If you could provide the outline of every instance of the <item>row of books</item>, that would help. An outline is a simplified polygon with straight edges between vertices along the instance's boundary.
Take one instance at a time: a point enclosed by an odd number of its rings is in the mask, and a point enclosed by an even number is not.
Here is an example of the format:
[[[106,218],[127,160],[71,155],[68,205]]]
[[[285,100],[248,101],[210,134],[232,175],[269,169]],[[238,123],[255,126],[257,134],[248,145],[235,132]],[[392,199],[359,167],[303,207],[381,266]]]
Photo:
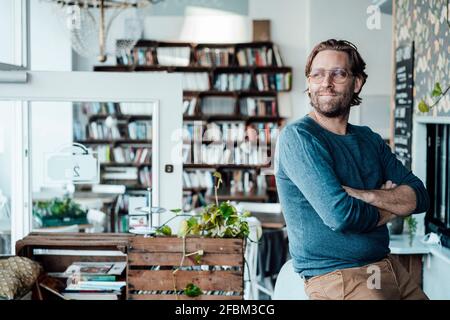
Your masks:
[[[184,124],[184,130],[183,141],[187,143],[190,142],[238,142],[249,141],[254,143],[259,142],[259,144],[268,143],[277,139],[280,128],[277,123],[269,122],[256,122],[247,124],[243,121],[217,121],[206,124],[206,126],[198,124]]]
[[[107,180],[113,180],[117,181],[122,180],[137,181],[138,177],[138,168],[133,166],[129,166],[131,167],[105,167],[101,175],[102,179]]]
[[[196,97],[192,97],[194,98],[183,99],[183,115],[188,116],[192,116],[196,114],[196,109],[197,101],[198,101]]]
[[[134,65],[147,66],[151,66],[156,64],[154,53],[154,48],[152,47],[134,47],[131,52],[131,57],[130,55],[126,55],[125,57],[122,56],[124,60],[123,62],[126,62],[125,65]]]
[[[116,124],[108,125],[103,121],[94,121],[89,123],[88,128],[88,138],[95,139],[119,139],[124,138],[124,133],[120,131],[118,125]]]
[[[135,122],[130,122],[128,125],[128,134],[130,139],[139,140],[151,140],[152,138],[152,122],[150,121],[133,121]]]
[[[290,90],[292,81],[292,74],[289,72],[285,73],[260,73],[256,75],[256,83],[258,91],[266,91],[273,90],[277,91]]]
[[[135,47],[130,50],[127,48],[118,48],[116,54],[116,60],[118,65],[133,65],[148,66],[157,64],[154,58],[154,47]]]
[[[217,74],[214,83],[214,89],[220,91],[243,91],[250,90],[252,82],[252,75],[249,73],[220,73],[222,74]]]
[[[108,114],[112,115],[120,113],[120,108],[118,103],[108,102],[83,102],[81,106],[82,109],[84,114]]]
[[[111,149],[110,145],[94,145],[89,147],[89,148],[92,152],[96,152],[99,163],[110,163],[112,159],[111,158]]]
[[[258,140],[260,145],[263,144],[268,144],[276,141],[280,132],[280,128],[278,124],[274,123],[261,122],[259,123],[253,123],[248,126],[251,126],[253,130],[250,132],[255,133],[258,135]]]
[[[201,145],[195,145],[185,144],[183,147],[183,160],[185,164],[200,164],[215,165],[220,164],[247,165],[266,165],[270,164],[269,146],[258,146],[249,142],[242,142],[236,146],[234,145],[231,147],[224,143],[212,143],[208,145],[203,144]]]
[[[204,127],[202,122],[195,122],[193,123],[184,123],[183,126],[183,141],[202,141],[203,133],[203,129]]]
[[[207,200],[206,200],[204,195],[203,194],[204,192],[185,191],[184,193],[183,191],[182,207],[185,212],[188,212],[195,209],[196,208],[203,207],[207,205]]]
[[[121,124],[117,123],[113,124],[108,124],[104,121],[94,121],[89,123],[88,128],[89,133],[88,138],[95,139],[122,139],[127,138],[134,140],[152,140],[152,125],[151,121],[137,121],[131,122],[127,124]]]
[[[236,100],[234,97],[220,96],[208,96],[202,98],[201,103],[201,112],[205,115],[231,115],[235,114],[236,108]]]
[[[157,47],[156,49],[158,64],[162,66],[189,66],[190,62],[191,48],[186,46],[181,46],[179,47]]]
[[[139,170],[139,183],[144,187],[151,187],[152,185],[152,175],[151,168],[147,167],[144,167]]]
[[[290,90],[292,81],[292,74],[289,72],[285,73],[260,73],[256,74],[256,86],[259,91],[268,91],[272,90],[277,91]]]
[[[238,50],[236,55],[239,66],[259,66],[263,67],[270,66],[276,66],[280,67],[283,65],[281,59],[278,48],[275,45],[273,49],[270,47],[265,46],[257,48],[245,48]]]
[[[84,114],[91,115],[147,115],[152,116],[153,107],[153,103],[120,102],[122,103],[104,102],[86,102],[81,105]]]
[[[141,164],[150,163],[151,159],[151,148],[146,147],[126,146],[120,146],[112,148],[109,144],[101,144],[97,145],[93,145],[89,147],[90,150],[97,153],[98,161],[103,164],[113,163],[132,163]]]
[[[187,46],[171,47],[150,47],[140,46],[132,49],[118,48],[116,55],[117,64],[122,65],[127,65],[150,66],[158,64],[162,66],[189,66],[191,62],[191,48]],[[276,66],[281,67],[283,64],[278,47],[275,45],[272,47],[265,46],[256,48],[251,47],[239,49],[236,54],[237,62],[239,66]],[[219,48],[207,47],[203,47],[196,50],[196,57],[198,65],[203,66],[230,66],[234,52],[234,47]]]
[[[151,174],[151,168],[148,166],[138,168],[133,166],[134,167],[117,167],[105,166],[102,171],[101,176],[103,182],[115,183],[119,184],[136,186],[139,185],[142,187],[151,187],[151,183],[152,179]]]
[[[248,97],[240,99],[240,114],[248,116],[277,116],[278,114],[277,102],[275,97]]]
[[[205,170],[200,170],[186,171],[187,170],[183,171],[183,188],[205,188],[212,189],[214,186],[214,178],[211,171]]]
[[[197,63],[201,66],[211,67],[212,66],[229,66],[232,56],[234,52],[233,48],[211,48],[205,47],[207,48],[201,48],[196,51],[197,57]]]
[[[115,163],[129,163],[142,164],[146,164],[151,162],[151,148],[145,147],[135,147],[130,146],[126,147],[117,147],[113,148],[113,157]]]
[[[210,83],[209,74],[206,72],[183,72],[182,75],[182,86],[184,91],[206,91],[210,90]]]
[[[234,170],[230,171],[226,171],[222,172],[222,179],[224,183],[219,192],[220,194],[233,195],[240,194],[247,195],[251,195],[264,194],[266,190],[267,186],[265,181],[265,177],[257,174],[254,170]]]
[[[176,290],[178,291],[172,290],[137,290],[132,292],[132,294],[139,295],[173,295],[174,297],[174,301],[177,295],[183,295],[185,294],[184,290]],[[202,291],[202,296],[239,296],[242,294],[239,292],[228,291],[218,290],[210,290],[206,291]]]
[[[218,141],[241,142],[246,140],[251,140],[256,141],[254,132],[249,131],[252,127],[249,125],[247,125],[243,122],[216,122],[212,123],[208,123],[205,131],[203,134],[203,139],[207,141],[212,140],[210,141],[220,142]]]

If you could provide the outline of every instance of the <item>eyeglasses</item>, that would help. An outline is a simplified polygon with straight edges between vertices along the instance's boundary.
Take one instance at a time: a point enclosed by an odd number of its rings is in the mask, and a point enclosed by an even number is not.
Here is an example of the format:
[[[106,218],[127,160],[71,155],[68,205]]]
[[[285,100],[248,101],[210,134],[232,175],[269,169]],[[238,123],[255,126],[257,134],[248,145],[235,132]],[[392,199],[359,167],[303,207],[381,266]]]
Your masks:
[[[325,78],[326,77],[326,73],[328,73],[332,81],[336,84],[341,84],[346,82],[348,78],[349,78],[353,75],[344,69],[337,68],[335,69],[326,70],[324,69],[315,69],[311,71],[308,77],[312,83],[317,84],[321,84]]]

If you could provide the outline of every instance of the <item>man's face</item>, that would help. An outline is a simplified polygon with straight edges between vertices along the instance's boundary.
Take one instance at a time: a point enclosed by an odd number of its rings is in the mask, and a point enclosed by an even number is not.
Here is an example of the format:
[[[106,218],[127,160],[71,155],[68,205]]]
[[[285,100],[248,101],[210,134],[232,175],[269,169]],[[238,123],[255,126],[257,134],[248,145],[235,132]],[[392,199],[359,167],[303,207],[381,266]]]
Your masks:
[[[339,117],[347,114],[350,110],[350,104],[354,93],[359,92],[362,85],[361,79],[353,76],[350,71],[349,60],[347,53],[333,50],[326,50],[318,53],[313,60],[311,67],[310,76],[308,79],[309,91],[312,105],[316,111],[325,116],[331,118]],[[320,75],[324,77],[320,82]],[[312,79],[315,74],[317,79]]]

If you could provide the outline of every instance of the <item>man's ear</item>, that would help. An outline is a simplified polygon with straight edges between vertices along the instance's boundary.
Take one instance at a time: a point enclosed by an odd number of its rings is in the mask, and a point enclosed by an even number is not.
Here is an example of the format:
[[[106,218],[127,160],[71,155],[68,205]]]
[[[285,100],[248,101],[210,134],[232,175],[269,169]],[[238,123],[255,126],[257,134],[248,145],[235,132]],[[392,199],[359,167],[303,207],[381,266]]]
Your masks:
[[[363,78],[359,77],[355,77],[355,80],[354,93],[359,93],[361,90],[364,84]]]

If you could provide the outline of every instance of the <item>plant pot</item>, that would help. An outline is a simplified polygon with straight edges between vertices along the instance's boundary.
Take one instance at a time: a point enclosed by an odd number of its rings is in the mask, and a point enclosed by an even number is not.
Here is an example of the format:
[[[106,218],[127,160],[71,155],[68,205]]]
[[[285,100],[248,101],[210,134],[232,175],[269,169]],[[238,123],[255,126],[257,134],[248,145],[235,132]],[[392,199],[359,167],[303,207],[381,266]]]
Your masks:
[[[87,224],[88,222],[86,217],[63,217],[59,218],[51,217],[44,217],[41,219],[42,223],[42,227],[64,226],[65,226],[77,224]]]
[[[397,217],[387,224],[388,228],[390,234],[398,235],[403,233],[404,225],[404,218],[402,217]]]

